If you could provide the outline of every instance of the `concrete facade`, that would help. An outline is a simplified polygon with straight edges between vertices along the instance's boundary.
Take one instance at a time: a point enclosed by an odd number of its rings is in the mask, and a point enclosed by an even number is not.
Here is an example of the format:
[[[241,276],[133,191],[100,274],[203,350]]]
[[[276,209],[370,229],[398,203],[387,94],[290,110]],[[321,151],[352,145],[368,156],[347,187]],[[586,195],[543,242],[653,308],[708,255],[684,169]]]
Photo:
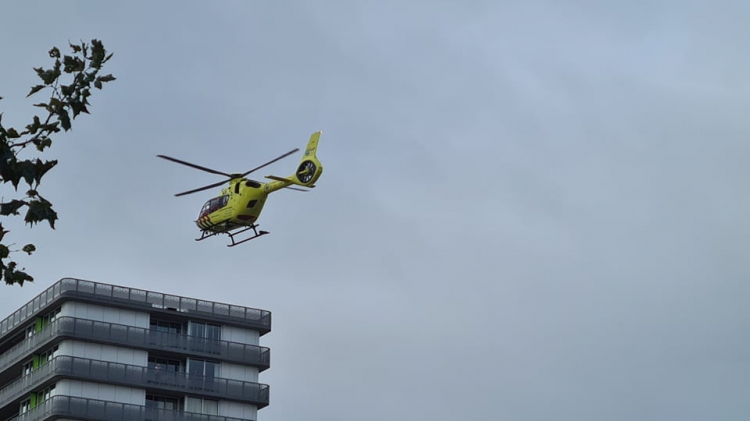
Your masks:
[[[267,311],[81,280],[66,277],[0,322],[0,420],[39,421],[58,419],[119,420],[179,420],[212,421],[257,420],[258,410],[269,404],[269,386],[258,382],[260,373],[270,367],[270,350],[259,345],[260,337],[271,330],[271,314]]]

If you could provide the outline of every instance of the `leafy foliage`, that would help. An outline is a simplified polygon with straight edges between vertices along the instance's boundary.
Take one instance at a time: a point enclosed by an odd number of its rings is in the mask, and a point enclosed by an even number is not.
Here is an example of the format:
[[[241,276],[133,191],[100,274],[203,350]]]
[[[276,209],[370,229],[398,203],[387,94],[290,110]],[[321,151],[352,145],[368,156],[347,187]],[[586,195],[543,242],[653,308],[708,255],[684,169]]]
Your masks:
[[[48,54],[54,61],[52,67],[47,69],[40,67],[34,69],[42,83],[32,87],[26,98],[47,90],[50,94],[49,101],[33,104],[42,110],[42,117],[35,115],[22,132],[11,127],[5,128],[2,124],[2,113],[0,113],[0,181],[4,184],[10,182],[16,192],[23,181],[29,188],[23,197],[0,203],[0,216],[19,216],[25,208],[24,222],[32,226],[45,220],[53,230],[58,217],[50,202],[39,194],[38,189],[43,177],[57,164],[57,160],[43,161],[38,158],[21,160],[18,154],[32,144],[40,154],[52,145],[52,137],[61,131],[70,131],[74,120],[81,114],[89,114],[89,98],[92,93],[92,88],[102,90],[103,84],[116,80],[111,74],[99,75],[103,65],[111,59],[101,41],[94,39],[89,43],[69,44],[72,54],[63,56],[57,46],[51,49]],[[0,274],[7,284],[22,284],[27,281],[33,281],[33,277],[18,267],[11,257],[11,253],[21,251],[30,255],[37,249],[33,244],[27,244],[20,250],[12,250],[5,240],[7,232],[0,222]]]

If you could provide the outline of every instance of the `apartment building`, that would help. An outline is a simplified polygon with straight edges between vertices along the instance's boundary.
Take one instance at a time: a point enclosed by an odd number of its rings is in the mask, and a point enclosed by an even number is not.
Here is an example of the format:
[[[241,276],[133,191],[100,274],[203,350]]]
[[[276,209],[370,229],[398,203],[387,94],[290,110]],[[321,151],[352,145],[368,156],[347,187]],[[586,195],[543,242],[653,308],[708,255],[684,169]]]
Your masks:
[[[270,349],[259,346],[259,338],[271,330],[271,315],[268,311],[65,277],[0,322],[0,420],[27,421],[62,420],[128,421],[149,420],[157,421],[178,420],[213,421],[258,420],[258,410],[269,405],[269,385],[259,383],[259,373],[270,367]]]

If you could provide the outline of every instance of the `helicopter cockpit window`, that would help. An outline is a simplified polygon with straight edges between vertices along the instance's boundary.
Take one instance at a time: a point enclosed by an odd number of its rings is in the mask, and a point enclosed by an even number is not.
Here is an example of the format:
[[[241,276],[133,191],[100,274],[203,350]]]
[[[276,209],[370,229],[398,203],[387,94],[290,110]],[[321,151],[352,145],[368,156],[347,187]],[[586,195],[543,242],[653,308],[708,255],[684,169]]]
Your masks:
[[[229,195],[225,195],[220,197],[214,198],[205,203],[201,210],[200,217],[216,211],[226,206],[228,203]]]
[[[205,203],[201,209],[201,211],[199,217],[201,217],[210,213],[211,201],[209,201]]]

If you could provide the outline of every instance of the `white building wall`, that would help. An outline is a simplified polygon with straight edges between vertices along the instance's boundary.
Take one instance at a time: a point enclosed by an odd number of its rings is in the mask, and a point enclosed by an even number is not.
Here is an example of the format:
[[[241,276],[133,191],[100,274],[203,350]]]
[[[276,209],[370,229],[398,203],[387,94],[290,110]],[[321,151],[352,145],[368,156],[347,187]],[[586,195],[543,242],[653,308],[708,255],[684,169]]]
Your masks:
[[[259,370],[254,367],[249,367],[225,362],[221,362],[221,377],[228,379],[235,380],[253,382],[258,382]]]
[[[221,416],[230,417],[248,420],[257,420],[257,407],[254,405],[222,400],[219,403],[219,415]]]
[[[148,358],[148,351],[133,349],[72,340],[64,340],[58,346],[58,355],[64,355],[118,363],[142,366],[147,366]]]
[[[122,403],[141,405],[145,405],[145,389],[134,388],[68,379],[61,379],[55,385],[55,394],[60,395],[64,395]]]
[[[109,307],[82,302],[68,301],[62,304],[61,312],[59,316],[67,316],[100,321],[140,327],[148,329],[150,324],[149,313]]]
[[[254,330],[235,327],[229,326],[222,326],[221,339],[225,341],[235,342],[239,343],[255,345],[259,345],[259,332]]]

